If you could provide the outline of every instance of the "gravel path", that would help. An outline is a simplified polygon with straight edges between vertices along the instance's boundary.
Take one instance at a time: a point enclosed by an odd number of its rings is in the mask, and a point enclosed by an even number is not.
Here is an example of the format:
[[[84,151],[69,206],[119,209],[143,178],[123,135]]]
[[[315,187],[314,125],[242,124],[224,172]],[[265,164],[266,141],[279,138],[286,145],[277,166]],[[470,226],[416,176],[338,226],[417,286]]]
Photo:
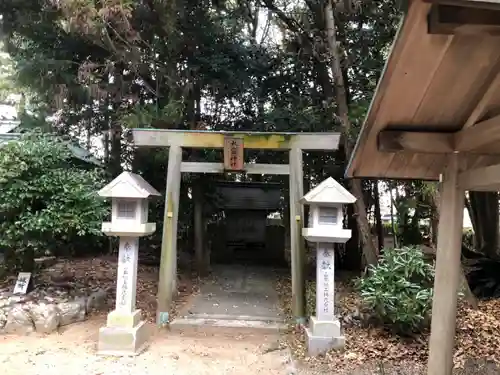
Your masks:
[[[168,331],[155,332],[148,350],[139,356],[123,358],[97,356],[95,350],[98,328],[104,325],[104,320],[96,318],[83,323],[72,325],[64,332],[43,337],[39,336],[23,337],[10,336],[0,337],[0,367],[2,374],[15,375],[110,375],[118,374],[157,375],[169,374],[178,375],[189,375],[262,374],[273,375],[294,374],[293,368],[288,362],[289,357],[286,350],[277,350],[266,353],[267,349],[276,346],[276,337],[261,337],[257,340],[253,339],[214,337],[184,337],[177,334],[168,334]]]

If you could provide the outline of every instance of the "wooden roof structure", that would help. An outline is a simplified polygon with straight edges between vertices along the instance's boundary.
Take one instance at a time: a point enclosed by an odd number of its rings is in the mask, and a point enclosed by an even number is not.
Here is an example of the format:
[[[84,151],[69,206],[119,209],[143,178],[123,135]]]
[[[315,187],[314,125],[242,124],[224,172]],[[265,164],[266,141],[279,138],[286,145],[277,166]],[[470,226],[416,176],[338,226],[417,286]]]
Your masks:
[[[500,163],[500,0],[409,0],[407,11],[394,43],[346,172],[347,177],[368,177],[381,178],[438,180],[447,163],[449,154],[459,154],[459,171],[472,170]]]
[[[462,228],[465,190],[500,191],[500,0],[408,0],[408,9],[398,33],[363,126],[346,172],[347,177],[371,177],[393,179],[440,180],[440,216],[438,231],[431,329],[429,344],[428,375],[452,375],[456,315],[457,311],[457,291],[460,287]]]

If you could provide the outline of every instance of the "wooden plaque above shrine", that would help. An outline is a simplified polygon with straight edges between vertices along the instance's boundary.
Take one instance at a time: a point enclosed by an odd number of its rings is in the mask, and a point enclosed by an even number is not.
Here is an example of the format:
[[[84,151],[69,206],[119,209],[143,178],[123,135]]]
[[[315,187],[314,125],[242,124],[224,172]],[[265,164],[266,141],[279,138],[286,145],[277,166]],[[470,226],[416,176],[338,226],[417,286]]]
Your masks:
[[[226,171],[230,171],[234,172],[239,171],[244,171],[244,142],[242,138],[231,136],[226,136],[224,139],[224,168]]]

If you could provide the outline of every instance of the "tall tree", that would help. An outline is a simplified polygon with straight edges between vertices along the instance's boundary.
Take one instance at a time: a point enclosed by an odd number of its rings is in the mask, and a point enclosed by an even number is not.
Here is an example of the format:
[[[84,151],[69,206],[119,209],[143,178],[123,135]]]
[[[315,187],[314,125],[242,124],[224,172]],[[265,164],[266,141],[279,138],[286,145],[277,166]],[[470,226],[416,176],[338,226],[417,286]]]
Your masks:
[[[349,160],[353,147],[351,136],[351,123],[349,117],[349,110],[347,100],[347,94],[344,82],[344,76],[341,66],[341,57],[337,40],[334,12],[331,1],[327,0],[325,7],[325,12],[328,40],[328,44],[331,55],[331,63],[336,95],[337,111],[343,128],[344,136],[344,149],[346,156],[346,160]],[[370,225],[367,218],[367,213],[361,181],[358,179],[350,180],[350,185],[352,193],[357,199],[355,203],[358,225],[363,243],[363,253],[367,264],[375,264],[377,261],[377,250],[371,234]]]
[[[197,1],[124,1],[107,0],[99,2],[72,0],[52,1],[5,0],[0,5],[7,48],[11,55],[20,81],[30,86],[59,120],[54,128],[61,133],[79,136],[89,145],[91,138],[104,138],[104,155],[110,174],[116,174],[124,166],[130,165],[160,189],[164,186],[166,155],[163,151],[132,150],[127,130],[135,126],[188,129],[284,131],[349,131],[349,142],[362,120],[383,65],[384,52],[394,33],[398,12],[391,1],[369,2],[355,12],[334,12],[338,51],[330,51],[324,0],[290,3],[279,0]],[[327,174],[342,180],[349,147],[339,152],[322,154],[304,153],[306,182],[320,182]],[[366,208],[357,210],[367,261],[374,262],[373,248],[366,234]],[[256,152],[249,155],[254,161],[283,162],[283,155]],[[345,99],[339,89],[337,76],[332,80],[332,65],[336,60],[340,65]],[[183,207],[190,207],[189,184],[195,181],[188,177],[181,196]],[[188,152],[185,156],[193,160],[217,158],[213,153]],[[365,182],[354,182],[360,197],[370,190]],[[190,212],[189,208],[180,219],[189,228]],[[350,243],[357,248],[357,239]],[[278,176],[264,179],[279,180]]]

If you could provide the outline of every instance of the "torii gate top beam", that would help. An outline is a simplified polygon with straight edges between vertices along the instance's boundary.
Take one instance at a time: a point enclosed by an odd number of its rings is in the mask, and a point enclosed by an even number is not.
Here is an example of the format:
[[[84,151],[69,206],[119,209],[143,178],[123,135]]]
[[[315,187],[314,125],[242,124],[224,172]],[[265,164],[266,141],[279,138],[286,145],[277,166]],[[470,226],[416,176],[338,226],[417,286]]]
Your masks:
[[[199,131],[160,129],[132,129],[135,146],[144,147],[163,147],[178,146],[188,148],[224,148],[224,138],[228,136],[239,137],[243,138],[245,149],[289,150],[295,148],[305,150],[338,150],[341,134],[334,132],[317,133],[269,132],[249,132],[237,131],[233,132],[215,131]]]

